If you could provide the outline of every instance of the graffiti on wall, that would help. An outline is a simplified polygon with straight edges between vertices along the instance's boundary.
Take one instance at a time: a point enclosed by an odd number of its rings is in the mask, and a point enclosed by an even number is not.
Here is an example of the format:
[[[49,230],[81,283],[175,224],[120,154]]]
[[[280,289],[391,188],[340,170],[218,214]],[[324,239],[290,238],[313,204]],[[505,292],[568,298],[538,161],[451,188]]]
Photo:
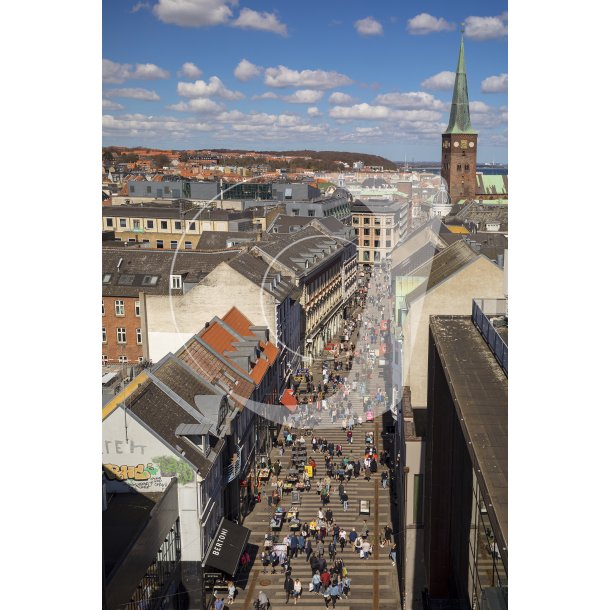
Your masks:
[[[159,456],[153,458],[153,463],[131,465],[107,463],[103,463],[103,475],[106,481],[118,481],[138,490],[150,490],[154,488],[165,488],[169,483],[169,477],[177,477],[179,485],[191,482],[195,478],[192,469],[184,462],[172,456]]]

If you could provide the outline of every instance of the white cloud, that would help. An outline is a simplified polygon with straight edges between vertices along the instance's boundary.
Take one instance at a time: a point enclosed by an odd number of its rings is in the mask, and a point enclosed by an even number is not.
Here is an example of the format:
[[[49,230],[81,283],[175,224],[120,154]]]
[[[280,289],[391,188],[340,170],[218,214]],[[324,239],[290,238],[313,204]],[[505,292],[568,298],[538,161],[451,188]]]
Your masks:
[[[412,109],[446,110],[447,105],[430,94],[423,92],[409,92],[403,93],[394,92],[390,93],[378,95],[374,100],[377,104],[392,106],[399,108]]]
[[[107,99],[102,99],[102,108],[106,110],[120,110],[124,108],[124,106],[120,104]]]
[[[224,106],[207,98],[196,98],[188,100],[187,102],[181,102],[167,106],[169,109],[182,112],[217,113],[224,110]]]
[[[239,16],[235,21],[231,22],[231,26],[246,29],[250,29],[273,32],[286,37],[288,34],[286,25],[280,22],[274,13],[260,12],[247,8],[243,8],[240,12]]]
[[[455,78],[455,73],[450,71],[442,71],[424,80],[421,84],[422,88],[433,90],[449,90],[453,89]]]
[[[494,128],[508,122],[508,114],[506,106],[498,107],[493,107],[481,101],[471,101],[469,105],[470,109],[471,123],[475,129],[486,128]]]
[[[279,95],[273,92],[266,92],[260,95],[256,95],[252,96],[252,100],[276,99],[278,99],[281,97]]]
[[[471,101],[469,104],[470,111],[477,113],[485,113],[490,111],[491,107],[485,103],[480,101]]]
[[[227,89],[218,76],[212,76],[207,84],[204,80],[198,80],[192,83],[184,82],[179,82],[177,86],[177,91],[179,95],[190,98],[212,97],[216,96],[229,100],[237,100],[241,99],[245,96],[240,92]]]
[[[290,69],[282,65],[265,69],[265,85],[273,87],[307,87],[319,89],[327,89],[352,84],[353,81],[347,76],[335,71],[313,70],[304,70],[300,71]]]
[[[482,81],[481,86],[481,91],[484,93],[504,93],[508,91],[508,76],[505,72],[501,74],[488,77]]]
[[[105,83],[121,84],[130,77],[130,72],[131,64],[120,64],[107,59],[102,59],[102,81]]]
[[[465,36],[474,40],[483,41],[507,36],[508,32],[508,17],[506,12],[501,15],[493,17],[468,16],[465,20]]]
[[[304,103],[309,104],[317,102],[321,99],[324,94],[322,91],[318,91],[311,89],[296,90],[293,94],[281,98],[290,103]]]
[[[153,8],[153,12],[158,19],[165,23],[186,27],[193,27],[212,26],[222,24],[226,24],[233,15],[232,11],[227,0],[160,0]]]
[[[130,13],[135,13],[141,10],[146,8],[150,8],[150,6],[148,2],[138,2],[130,9]]]
[[[259,75],[263,70],[263,68],[252,63],[244,58],[239,63],[235,69],[233,73],[236,78],[241,81],[247,81]]]
[[[160,98],[156,92],[142,88],[120,88],[118,89],[113,89],[106,92],[107,97],[118,97],[134,99],[144,101],[158,101]]]
[[[342,92],[333,92],[329,97],[328,101],[333,104],[342,105],[354,104],[355,99],[351,96]]]
[[[308,116],[313,117],[318,117],[322,115],[321,111],[317,108],[317,107],[313,106],[307,109],[307,112]]]
[[[135,71],[131,74],[131,78],[135,79],[144,80],[165,79],[170,77],[169,72],[151,63],[145,64],[136,64]]]
[[[386,120],[390,119],[394,120],[413,121],[435,121],[440,119],[441,115],[439,112],[430,110],[397,110],[381,105],[369,105],[367,102],[349,107],[339,106],[332,107],[328,115],[336,119],[351,120]]]
[[[383,29],[382,24],[373,18],[371,16],[358,20],[353,24],[359,34],[364,36],[381,35],[383,34]]]
[[[455,29],[455,24],[450,23],[443,18],[437,18],[427,13],[421,13],[407,21],[407,30],[410,34],[419,35],[424,35],[444,31],[450,31]]]
[[[197,65],[191,62],[184,62],[181,68],[178,72],[178,76],[185,78],[197,78],[201,76],[203,72]]]

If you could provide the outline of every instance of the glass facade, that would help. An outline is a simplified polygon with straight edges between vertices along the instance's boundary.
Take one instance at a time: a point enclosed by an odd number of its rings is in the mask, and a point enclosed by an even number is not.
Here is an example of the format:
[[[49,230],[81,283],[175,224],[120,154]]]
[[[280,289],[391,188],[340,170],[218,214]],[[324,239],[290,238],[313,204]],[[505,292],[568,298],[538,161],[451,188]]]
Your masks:
[[[507,574],[502,560],[484,501],[474,472],[473,471],[472,510],[470,528],[468,564],[469,568],[468,581],[468,594],[471,608],[475,610],[480,608],[483,590],[490,587],[498,587],[501,591],[508,606],[508,583]]]
[[[163,606],[165,600],[163,599],[176,575],[176,568],[180,560],[181,552],[179,520],[176,521],[158,550],[156,559],[150,564],[145,574],[138,585],[129,603],[125,605],[125,610],[151,610]]]

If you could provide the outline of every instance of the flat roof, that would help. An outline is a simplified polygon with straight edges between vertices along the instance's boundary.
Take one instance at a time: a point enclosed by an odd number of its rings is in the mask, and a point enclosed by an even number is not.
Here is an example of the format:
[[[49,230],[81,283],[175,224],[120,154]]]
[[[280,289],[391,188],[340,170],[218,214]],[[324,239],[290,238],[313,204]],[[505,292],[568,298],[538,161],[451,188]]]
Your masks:
[[[452,395],[456,410],[479,483],[486,501],[489,516],[496,533],[501,534],[503,545],[498,541],[506,566],[508,565],[508,552],[503,550],[502,546],[508,547],[508,380],[485,341],[468,316],[430,316],[430,326]]]

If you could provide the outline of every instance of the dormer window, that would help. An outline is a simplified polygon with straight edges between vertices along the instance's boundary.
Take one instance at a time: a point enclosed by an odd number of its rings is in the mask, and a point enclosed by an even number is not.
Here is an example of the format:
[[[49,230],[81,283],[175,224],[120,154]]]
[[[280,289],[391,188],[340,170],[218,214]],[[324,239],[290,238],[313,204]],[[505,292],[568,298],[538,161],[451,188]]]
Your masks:
[[[179,275],[172,275],[171,278],[171,288],[174,289],[181,289],[182,287],[182,277]]]

